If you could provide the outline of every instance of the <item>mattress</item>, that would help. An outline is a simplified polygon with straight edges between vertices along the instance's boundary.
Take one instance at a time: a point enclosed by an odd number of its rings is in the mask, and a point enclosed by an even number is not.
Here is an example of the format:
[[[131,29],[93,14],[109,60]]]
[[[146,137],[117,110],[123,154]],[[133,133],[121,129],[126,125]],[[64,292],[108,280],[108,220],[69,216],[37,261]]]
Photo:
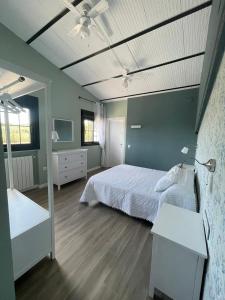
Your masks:
[[[80,202],[89,202],[96,201],[101,202],[109,206],[120,210],[131,216],[144,219],[154,223],[162,203],[161,198],[161,193],[153,191],[157,181],[167,172],[128,165],[120,165],[92,176],[88,181],[80,200]]]

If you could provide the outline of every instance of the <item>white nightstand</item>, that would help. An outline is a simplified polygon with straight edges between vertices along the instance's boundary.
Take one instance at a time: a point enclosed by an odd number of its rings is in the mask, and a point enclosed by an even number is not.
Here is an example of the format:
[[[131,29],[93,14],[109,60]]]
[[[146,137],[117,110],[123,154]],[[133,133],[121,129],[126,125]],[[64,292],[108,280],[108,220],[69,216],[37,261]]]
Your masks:
[[[204,262],[207,257],[207,251],[205,238],[202,218],[200,214],[188,210],[164,203],[161,209],[158,217],[151,231],[153,235],[152,257],[151,264],[150,285],[149,294],[153,299],[154,293],[154,289],[156,288],[173,299],[178,300],[199,300]]]

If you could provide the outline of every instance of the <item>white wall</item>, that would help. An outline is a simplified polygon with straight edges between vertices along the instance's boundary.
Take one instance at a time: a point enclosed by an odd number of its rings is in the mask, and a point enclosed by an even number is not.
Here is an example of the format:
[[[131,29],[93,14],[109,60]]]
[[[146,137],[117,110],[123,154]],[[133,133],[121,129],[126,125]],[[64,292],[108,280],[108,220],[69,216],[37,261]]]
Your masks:
[[[198,136],[196,157],[200,162],[205,162],[212,158],[216,159],[217,164],[215,173],[210,174],[203,166],[196,164],[197,172],[200,185],[201,210],[202,214],[207,213],[210,226],[210,237],[208,242],[209,256],[209,260],[203,299],[210,300],[225,300],[225,55],[224,55],[217,77],[200,129]]]

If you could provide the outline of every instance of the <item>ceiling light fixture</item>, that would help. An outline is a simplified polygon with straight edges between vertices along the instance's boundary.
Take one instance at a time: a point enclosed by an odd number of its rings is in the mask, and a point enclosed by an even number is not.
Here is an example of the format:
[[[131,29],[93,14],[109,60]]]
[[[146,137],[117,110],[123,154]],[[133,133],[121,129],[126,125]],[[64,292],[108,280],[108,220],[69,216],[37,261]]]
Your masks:
[[[107,0],[101,0],[97,2],[97,4],[92,7],[87,3],[82,4],[82,10],[81,14],[80,11],[74,6],[70,0],[63,0],[65,6],[73,13],[76,18],[79,17],[76,21],[77,24],[75,26],[68,34],[70,37],[74,37],[78,35],[83,39],[84,39],[90,36],[92,30],[96,33],[101,40],[105,41],[105,36],[102,31],[98,24],[96,23],[95,18],[105,12],[109,7]]]

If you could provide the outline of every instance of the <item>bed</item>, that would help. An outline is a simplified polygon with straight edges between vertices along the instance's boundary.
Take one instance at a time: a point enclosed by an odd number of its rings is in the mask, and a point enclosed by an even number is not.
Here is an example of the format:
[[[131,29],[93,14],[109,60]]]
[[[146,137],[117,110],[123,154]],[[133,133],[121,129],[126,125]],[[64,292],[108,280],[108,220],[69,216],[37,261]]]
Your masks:
[[[147,220],[154,223],[162,203],[166,202],[196,211],[196,200],[194,190],[194,171],[187,168],[182,168],[183,173],[180,180],[183,181],[176,184],[165,191],[161,192],[156,192],[155,187],[157,183],[167,172],[128,165],[120,165],[97,174],[91,177],[88,181],[81,197],[80,202],[83,203],[101,202],[109,206],[120,210],[131,216]]]

